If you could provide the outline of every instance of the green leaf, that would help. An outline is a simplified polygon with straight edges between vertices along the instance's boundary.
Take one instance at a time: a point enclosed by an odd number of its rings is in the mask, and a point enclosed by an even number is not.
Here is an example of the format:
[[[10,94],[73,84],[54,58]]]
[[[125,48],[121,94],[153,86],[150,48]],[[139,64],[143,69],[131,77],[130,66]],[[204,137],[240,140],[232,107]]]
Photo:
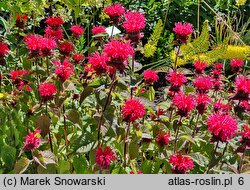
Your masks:
[[[208,163],[209,163],[209,159],[203,155],[199,152],[195,152],[197,153],[190,153],[189,156],[192,157],[193,160],[199,165],[203,167],[207,167]]]
[[[34,161],[44,168],[46,168],[46,164],[44,160],[43,156],[40,151],[36,150],[32,151]]]
[[[41,130],[41,136],[44,137],[48,134],[50,125],[50,119],[48,115],[41,115],[43,116],[39,116],[36,120],[36,128],[42,129]]]
[[[146,160],[145,159],[142,163],[142,167],[141,165],[142,169],[142,172],[145,174],[151,174],[152,172],[152,165],[153,167],[152,161]]]
[[[87,88],[86,86],[81,94],[80,99],[80,105],[84,100],[86,98],[93,92],[94,88],[88,86]]]
[[[69,174],[70,172],[70,162],[65,160],[61,160],[59,163],[58,169],[58,173],[61,174]]]
[[[90,173],[90,171],[88,171],[87,165],[88,165],[87,161],[85,157],[86,156],[80,155],[82,156],[77,157],[79,156],[74,156],[73,159],[73,166],[76,173],[77,174],[83,174]]]
[[[187,135],[184,135],[180,136],[180,138],[188,141],[192,143],[193,144],[195,144],[195,142],[193,138]]]
[[[12,168],[15,162],[16,158],[16,150],[15,148],[8,145],[4,145],[1,149],[1,155],[2,159],[6,166],[6,167],[10,169],[11,168]]]
[[[46,165],[47,167],[47,164],[56,164],[56,158],[54,154],[50,151],[48,150],[44,150],[46,151],[40,151],[41,154],[43,158],[44,162]]]
[[[24,173],[27,169],[29,165],[32,161],[25,157],[22,158],[16,162],[14,169],[14,171],[16,174],[20,174]]]
[[[139,153],[139,145],[135,142],[131,142],[129,145],[129,155],[131,160],[137,158],[137,157]]]
[[[78,111],[71,109],[73,110],[69,110],[66,115],[67,115],[67,119],[73,123],[77,123],[80,124],[80,116],[79,112],[76,112]]]

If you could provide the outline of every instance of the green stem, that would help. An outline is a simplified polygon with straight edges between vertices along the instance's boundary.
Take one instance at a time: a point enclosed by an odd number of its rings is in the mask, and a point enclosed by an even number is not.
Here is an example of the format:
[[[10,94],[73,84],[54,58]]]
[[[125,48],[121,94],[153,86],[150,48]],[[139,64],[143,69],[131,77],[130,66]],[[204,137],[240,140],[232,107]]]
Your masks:
[[[130,126],[131,122],[129,122],[128,125],[127,130],[125,135],[124,144],[124,164],[123,162],[124,169],[126,167],[127,157],[127,143],[129,135],[130,130]]]
[[[217,148],[218,148],[219,142],[218,140],[214,150],[213,151],[211,155],[212,155],[212,157],[209,164],[207,169],[206,174],[210,173],[209,172],[212,168],[212,161],[214,160]]]

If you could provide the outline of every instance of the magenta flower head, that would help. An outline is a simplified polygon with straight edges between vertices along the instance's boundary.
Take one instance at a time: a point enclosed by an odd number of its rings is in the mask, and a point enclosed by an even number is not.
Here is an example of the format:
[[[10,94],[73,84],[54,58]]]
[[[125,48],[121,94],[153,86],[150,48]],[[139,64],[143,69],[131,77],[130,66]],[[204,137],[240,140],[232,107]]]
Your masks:
[[[46,23],[54,29],[56,29],[62,25],[64,24],[64,23],[63,19],[59,16],[51,16],[53,17],[48,17],[45,22]]]
[[[127,60],[129,57],[134,55],[134,50],[129,42],[125,42],[118,40],[111,40],[106,45],[105,43],[103,52],[109,59],[108,64],[113,67],[121,71],[124,70],[125,66],[128,64],[128,60]]]
[[[227,142],[227,141],[232,139],[232,137],[236,135],[237,129],[237,122],[232,116],[223,114],[221,113],[216,113],[211,115],[207,118],[207,122],[208,130],[212,132],[213,136],[212,141],[216,141]]]
[[[59,79],[62,83],[66,81],[70,76],[71,75],[74,73],[74,67],[66,58],[62,63],[59,61],[54,62],[54,64],[56,67],[55,73]]]
[[[143,37],[143,33],[140,33],[141,30],[145,28],[146,24],[145,25],[146,19],[144,15],[145,14],[140,13],[136,11],[129,11],[124,15],[125,19],[125,20],[122,26],[126,31],[128,33],[127,38],[132,42],[136,43],[137,42]]]
[[[107,146],[107,147],[104,148],[104,150],[100,147],[97,148],[97,152],[96,150],[94,153],[96,156],[94,160],[96,164],[98,164],[101,168],[105,169],[109,168],[109,167],[111,163],[111,161],[115,161],[116,159],[116,155],[111,148]]]
[[[57,90],[55,85],[50,83],[44,82],[45,83],[41,83],[38,89],[38,90],[43,101],[45,102],[49,100],[52,100],[53,99],[53,95],[55,94]]]
[[[250,147],[250,128],[247,123],[245,125],[244,123],[243,129],[244,130],[238,133],[242,136],[240,137],[242,137],[240,141],[242,144],[243,145],[247,145],[245,146]]]
[[[197,77],[194,81],[195,82],[193,82],[197,92],[201,94],[203,94],[208,93],[208,92],[213,86],[213,84],[211,78],[207,76],[201,76]]]
[[[70,28],[70,29],[72,32],[74,37],[78,38],[79,37],[84,33],[84,28],[82,26],[76,25],[72,25]]]
[[[157,136],[156,139],[156,143],[160,146],[168,145],[170,137],[170,133],[166,132],[164,132],[160,131]]]
[[[159,80],[159,77],[157,72],[153,70],[147,69],[149,70],[145,70],[143,73],[143,77],[146,84],[152,85]]]
[[[122,15],[124,14],[125,10],[125,9],[122,4],[118,3],[114,3],[113,5],[109,6],[108,6],[104,9],[104,13],[106,13],[109,17],[111,22],[116,25],[119,23],[121,16]]]
[[[126,101],[122,107],[122,112],[123,120],[128,121],[126,122],[131,122],[136,120],[140,118],[143,118],[146,112],[145,107],[144,105],[137,100],[135,99],[130,99]]]
[[[100,52],[96,52],[94,53],[90,56],[88,58],[88,63],[93,71],[96,71],[94,72],[98,75],[102,75],[100,74],[106,73],[107,69],[107,65],[108,57],[106,55],[102,54],[98,53]]]
[[[189,35],[193,33],[193,25],[190,23],[185,23],[177,22],[176,24],[175,22],[175,27],[173,29],[174,32],[176,33],[177,39],[183,43],[186,43],[186,39],[187,40]]]
[[[234,100],[247,101],[249,100],[250,88],[250,79],[247,78],[245,74],[244,76],[240,75],[242,76],[237,77],[234,84],[235,86],[235,94],[233,98]]]
[[[180,87],[186,82],[187,82],[187,78],[182,74],[180,73],[176,73],[178,72],[174,71],[170,73],[169,73],[166,78],[167,81],[170,82],[171,85],[169,90],[175,92],[175,93],[180,91]]]
[[[41,143],[40,135],[41,131],[42,130],[37,129],[33,132],[29,131],[28,133],[29,133],[28,135],[24,137],[25,141],[24,146],[24,150],[28,152],[28,151],[33,150],[40,147]]]
[[[8,45],[5,43],[0,41],[0,60],[2,58],[9,53],[10,50],[9,49]]]
[[[182,117],[187,117],[190,111],[194,108],[195,108],[196,104],[196,103],[194,99],[191,95],[186,95],[183,93],[179,93],[175,95],[173,99],[173,105],[175,105],[178,109],[177,114],[181,116]]]
[[[207,66],[208,66],[206,62],[204,61],[195,61],[194,64],[195,69],[195,73],[199,75],[200,74],[202,74]]]
[[[172,168],[171,168],[174,174],[186,174],[188,171],[193,169],[194,168],[194,164],[192,158],[189,157],[181,154],[173,154],[175,155],[171,155],[169,159],[169,162],[172,166]]]
[[[240,59],[234,59],[230,60],[230,66],[232,67],[232,71],[235,73],[237,73],[242,70],[242,68],[244,65],[244,61]]]

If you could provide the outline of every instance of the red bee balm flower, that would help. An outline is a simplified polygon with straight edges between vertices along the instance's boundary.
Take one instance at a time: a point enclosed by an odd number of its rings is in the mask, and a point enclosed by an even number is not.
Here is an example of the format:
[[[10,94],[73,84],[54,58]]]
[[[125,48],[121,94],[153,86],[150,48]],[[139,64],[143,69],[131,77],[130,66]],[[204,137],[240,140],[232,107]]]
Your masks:
[[[246,75],[242,76],[242,75],[238,77],[237,76],[235,83],[234,83],[236,91],[234,96],[233,99],[238,100],[247,100],[245,101],[249,100],[250,88],[250,79],[246,78]]]
[[[207,120],[208,130],[212,132],[213,134],[213,138],[218,140],[222,142],[225,142],[232,139],[232,137],[236,134],[237,128],[237,122],[232,116],[228,115],[224,115],[220,113],[216,113],[211,115],[207,118]]]
[[[9,74],[11,79],[14,80],[15,80],[24,75],[30,74],[29,73],[29,71],[27,70],[12,70]]]
[[[172,164],[172,168],[171,168],[173,172],[173,173],[178,174],[184,174],[188,172],[188,171],[193,169],[194,168],[194,164],[192,158],[189,157],[181,154],[173,154],[175,155],[171,155],[169,159],[169,163]]]
[[[103,151],[101,147],[98,147],[97,151],[94,152],[94,153],[96,156],[94,160],[101,168],[105,169],[109,168],[111,161],[117,160],[116,159],[115,151],[114,153],[110,147],[105,147]]]
[[[45,82],[41,84],[40,85],[38,89],[38,90],[43,101],[45,102],[49,100],[52,100],[53,99],[53,95],[55,94],[57,90],[55,85],[54,84],[50,84],[50,83]]]
[[[134,50],[131,46],[129,42],[125,42],[118,40],[113,40],[104,45],[104,48],[103,53],[107,55],[108,56],[110,60],[107,62],[111,65],[120,70],[123,70],[127,64],[127,60],[129,56],[133,56],[134,54]]]
[[[137,100],[133,99],[130,99],[126,101],[122,107],[122,111],[123,119],[128,122],[134,121],[140,118],[144,118],[142,117],[144,116],[146,112],[145,110],[145,106],[142,104]]]
[[[195,69],[195,73],[198,74],[202,74],[205,68],[208,66],[206,62],[204,61],[195,61],[194,65]]]
[[[249,124],[244,124],[244,131],[243,131],[239,133],[242,137],[240,141],[242,144],[247,146],[250,147],[250,129],[248,125]]]
[[[70,75],[74,73],[74,69],[72,64],[67,60],[65,59],[61,64],[60,61],[57,61],[53,63],[57,66],[56,67],[55,74],[57,75],[61,82],[63,82],[67,80],[70,76]]]
[[[48,56],[52,54],[52,48],[53,50],[56,46],[56,42],[53,39],[49,38],[45,38],[39,35],[34,34],[36,35],[31,34],[24,37],[24,42],[29,50],[30,50],[30,53],[31,57],[44,56]]]
[[[198,94],[197,99],[196,97],[196,101],[197,103],[196,108],[198,111],[198,113],[202,115],[205,111],[207,108],[207,104],[211,102],[211,99],[205,94]]]
[[[160,131],[157,136],[156,139],[156,143],[160,146],[168,145],[170,136],[171,135],[167,132],[163,133]]]
[[[95,71],[97,75],[101,75],[101,74],[106,72],[107,68],[107,65],[108,57],[107,57],[104,55],[97,52],[93,53],[88,59],[89,59],[88,61],[88,65],[89,63],[94,71]]]
[[[70,54],[74,49],[74,45],[70,42],[65,41],[63,42],[58,44],[59,50],[61,54],[65,56],[69,56]]]
[[[58,40],[63,39],[64,35],[63,34],[63,30],[61,28],[53,29],[52,27],[48,26],[45,28],[45,37],[52,38],[56,40]]]
[[[0,58],[1,58],[8,54],[9,50],[8,45],[5,43],[0,41]]]
[[[182,117],[186,117],[191,110],[196,106],[196,104],[193,97],[190,95],[186,95],[182,93],[179,93],[175,95],[173,99],[173,105],[175,105],[178,109],[178,110],[177,114],[181,116]]]
[[[152,70],[147,70],[143,72],[143,76],[145,81],[145,83],[153,85],[153,84],[159,80],[159,78],[157,74],[158,74],[156,71]]]
[[[244,61],[239,59],[232,59],[230,62],[230,66],[232,67],[232,71],[236,73],[240,71],[240,69],[241,71],[244,64]]]
[[[103,26],[94,26],[92,29],[92,34],[95,35],[103,33],[106,33],[106,28]]]
[[[59,27],[63,24],[64,24],[64,23],[63,19],[59,16],[54,16],[56,17],[48,17],[45,22],[46,23],[52,27],[54,28],[58,28]]]
[[[123,26],[124,29],[129,33],[137,33],[141,30],[145,28],[146,24],[145,25],[146,20],[145,16],[142,14],[136,11],[132,12],[133,11],[130,11],[128,12],[124,15],[125,19],[125,21],[122,26]]]
[[[80,26],[76,25],[72,25],[74,26],[71,26],[70,30],[72,31],[74,36],[76,37],[80,37],[84,32],[84,28]]]
[[[207,76],[201,76],[197,77],[194,81],[194,85],[196,89],[196,91],[202,94],[206,93],[210,90],[208,89],[211,89],[213,85],[211,78]]]
[[[221,103],[222,99],[218,100],[220,101],[214,103],[213,108],[214,108],[214,112],[219,112],[224,114],[228,114],[231,108],[230,103],[225,104]]]
[[[175,23],[175,28],[174,26],[173,30],[176,34],[177,35],[177,39],[179,39],[182,43],[186,43],[186,39],[187,40],[189,35],[193,33],[193,25],[189,23],[185,23],[177,22],[179,23]]]
[[[40,136],[41,130],[37,129],[33,132],[33,133],[29,131],[29,135],[25,136],[24,139],[26,140],[24,144],[24,150],[27,151],[33,150],[40,147],[41,143],[41,139],[39,138]]]
[[[110,21],[114,23],[115,25],[118,24],[121,15],[124,14],[125,10],[123,6],[121,5],[123,4],[117,3],[112,4],[114,5],[108,6],[104,9],[104,13],[108,14],[109,18],[110,16]]]
[[[21,15],[19,12],[17,15],[16,22],[16,26],[20,28],[24,28],[25,21],[26,22],[27,22],[29,18],[28,17],[26,14]]]
[[[78,64],[82,61],[83,61],[85,57],[84,56],[84,55],[76,53],[72,55],[73,60]]]
[[[187,78],[182,74],[175,72],[177,71],[172,71],[174,72],[169,73],[167,77],[166,78],[167,81],[171,83],[171,86],[169,90],[174,92],[178,92],[180,91],[180,87],[184,84],[183,83],[187,82]]]

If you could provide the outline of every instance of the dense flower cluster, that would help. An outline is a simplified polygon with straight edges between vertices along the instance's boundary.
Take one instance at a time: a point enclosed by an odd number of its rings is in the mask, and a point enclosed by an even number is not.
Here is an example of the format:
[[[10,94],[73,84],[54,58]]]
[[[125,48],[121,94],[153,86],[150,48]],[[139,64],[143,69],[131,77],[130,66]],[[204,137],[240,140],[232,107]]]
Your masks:
[[[178,174],[184,174],[188,172],[188,171],[193,169],[194,168],[194,164],[192,159],[190,157],[180,154],[173,154],[175,155],[171,155],[169,159],[169,163],[172,164],[172,168],[171,168],[173,172],[173,173]]]
[[[129,56],[133,56],[134,54],[134,50],[131,46],[129,42],[125,42],[118,40],[113,40],[104,45],[104,48],[103,53],[106,54],[109,59],[108,64],[118,69],[119,70],[123,70],[124,68],[127,64],[127,60]]]
[[[244,130],[239,133],[242,137],[240,141],[242,144],[248,146],[246,147],[250,147],[250,129],[248,125],[249,124],[244,124],[243,129]]]
[[[38,89],[38,90],[43,101],[45,102],[49,100],[52,100],[53,99],[53,95],[55,94],[57,90],[55,85],[50,83],[45,82],[41,84],[40,85]]]
[[[170,137],[170,134],[167,132],[164,133],[160,131],[157,136],[156,139],[156,143],[160,146],[168,145]]]
[[[210,98],[205,94],[198,94],[196,98],[196,103],[197,101],[196,108],[198,111],[198,113],[202,115],[205,111],[207,108],[207,104],[211,102],[211,98]]]
[[[140,118],[143,118],[146,112],[145,110],[145,106],[137,100],[133,99],[130,99],[126,101],[122,107],[122,115],[124,120],[128,122],[134,121]]]
[[[177,39],[179,39],[182,43],[186,43],[186,39],[187,40],[189,35],[193,33],[193,25],[189,23],[184,23],[179,22],[175,23],[175,28],[174,26],[173,30],[176,34],[177,35]]]
[[[136,11],[132,12],[133,11],[128,11],[130,12],[125,13],[124,18],[125,16],[125,21],[123,23],[123,25],[122,25],[125,30],[129,33],[137,33],[141,30],[145,28],[146,24],[145,25],[146,20],[145,16],[143,14]]]
[[[72,57],[75,62],[75,63],[80,64],[82,60],[83,61],[85,59],[84,55],[76,53],[72,55]]]
[[[237,122],[232,116],[219,113],[215,113],[211,115],[207,118],[207,120],[208,130],[212,132],[214,140],[215,139],[217,140],[215,141],[227,142],[227,141],[232,139],[232,137],[236,134],[237,128]]]
[[[194,81],[194,85],[196,89],[196,91],[202,94],[207,93],[208,93],[208,91],[212,88],[213,84],[211,78],[207,76],[201,76],[197,77]]]
[[[98,147],[96,152],[95,150],[94,154],[96,155],[96,156],[94,160],[101,168],[105,169],[109,168],[109,167],[111,163],[111,161],[115,161],[116,159],[115,151],[114,153],[110,147],[105,147],[103,151],[101,147]]]
[[[115,24],[119,24],[118,23],[120,20],[120,16],[124,14],[125,10],[125,9],[122,4],[118,3],[114,3],[113,5],[109,6],[108,6],[104,9],[104,13],[105,13],[110,17],[110,21]]]
[[[71,75],[74,73],[74,68],[72,64],[66,59],[61,63],[60,62],[60,61],[53,62],[55,63],[53,64],[57,66],[56,67],[55,73],[60,80],[62,82],[66,81],[70,76]]]
[[[180,73],[176,73],[178,72],[174,71],[170,73],[169,73],[167,77],[166,78],[167,81],[171,83],[171,86],[169,90],[174,92],[178,92],[180,91],[180,87],[186,82],[187,82],[187,78],[182,74]]]
[[[64,24],[64,23],[63,19],[59,16],[55,16],[53,17],[48,17],[45,22],[46,23],[50,26],[54,28],[58,28],[59,27],[63,24]]]
[[[95,71],[97,75],[101,75],[101,74],[106,72],[107,68],[107,65],[108,57],[103,54],[101,54],[97,52],[94,53],[90,56],[88,58],[88,63],[93,71]]]
[[[25,141],[24,146],[24,150],[26,151],[30,151],[40,147],[41,145],[41,141],[40,136],[41,130],[37,129],[33,132],[29,131],[29,134],[28,135],[24,137]]]
[[[52,51],[55,47],[56,49],[56,43],[53,39],[40,36],[35,34],[36,35],[31,34],[24,37],[24,42],[29,50],[30,52],[30,56],[33,57],[41,56],[43,57],[48,56],[52,54]]]
[[[152,70],[148,69],[150,70],[145,70],[143,73],[144,80],[146,84],[151,84],[151,85],[158,81],[159,79],[158,75],[157,75],[158,73],[156,71]]]
[[[183,93],[179,93],[175,95],[173,99],[173,105],[174,105],[178,108],[178,112],[176,113],[182,117],[187,117],[189,112],[196,106],[196,104],[193,97],[190,95],[186,95]]]
[[[74,48],[75,49],[73,44],[70,42],[65,41],[58,44],[58,45],[60,53],[65,56],[69,56],[70,55],[73,50],[74,52]]]
[[[70,29],[75,37],[80,37],[84,32],[84,28],[82,26],[76,25],[72,25],[70,28]]]
[[[9,53],[9,48],[7,44],[3,42],[0,41],[0,58],[3,57]]]
[[[239,59],[233,59],[231,60],[230,61],[230,66],[232,67],[232,71],[236,73],[242,70],[243,64],[244,66],[244,61]]]
[[[94,26],[92,29],[92,34],[95,35],[103,33],[106,33],[106,28],[103,26]]]
[[[195,72],[197,74],[202,74],[207,66],[208,66],[206,62],[204,61],[196,61],[194,62]]]
[[[16,19],[16,26],[20,28],[24,28],[25,23],[29,20],[28,16],[26,14],[22,14],[18,13]]]
[[[52,38],[56,40],[60,40],[64,38],[63,32],[64,31],[60,28],[53,29],[51,26],[47,26],[45,29],[45,37],[50,38]]]
[[[238,100],[247,100],[245,101],[249,100],[250,88],[250,79],[247,78],[245,74],[244,76],[240,75],[242,76],[237,77],[234,84],[235,86],[235,94],[233,98],[233,99]]]

